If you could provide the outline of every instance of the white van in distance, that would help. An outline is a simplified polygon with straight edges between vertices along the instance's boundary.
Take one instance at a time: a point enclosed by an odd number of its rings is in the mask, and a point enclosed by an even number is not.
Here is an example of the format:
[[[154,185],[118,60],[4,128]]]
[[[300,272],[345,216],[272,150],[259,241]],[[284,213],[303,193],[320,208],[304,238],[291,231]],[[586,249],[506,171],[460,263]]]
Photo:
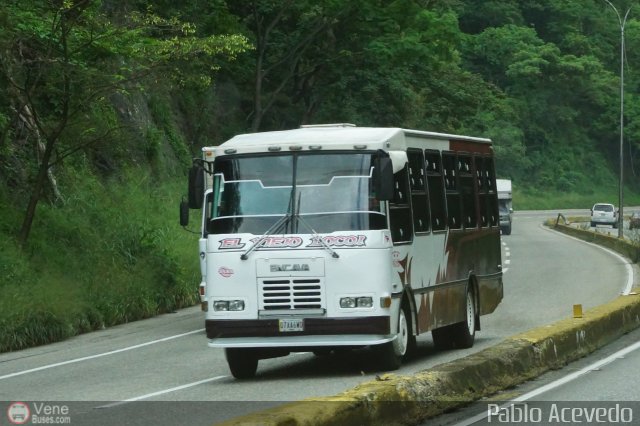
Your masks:
[[[615,229],[618,225],[618,221],[617,212],[613,204],[605,203],[595,203],[591,210],[590,226],[594,227],[598,224],[610,225]]]

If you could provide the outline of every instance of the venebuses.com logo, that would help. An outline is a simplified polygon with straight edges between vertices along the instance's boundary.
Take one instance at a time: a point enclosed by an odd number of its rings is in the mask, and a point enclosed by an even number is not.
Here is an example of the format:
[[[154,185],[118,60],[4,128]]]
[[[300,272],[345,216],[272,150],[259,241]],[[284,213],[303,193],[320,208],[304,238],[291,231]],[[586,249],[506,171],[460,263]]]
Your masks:
[[[68,405],[56,403],[32,402],[30,404],[23,402],[13,402],[8,406],[7,413],[7,418],[11,424],[22,425],[30,422],[30,424],[71,424],[70,410]]]
[[[27,423],[30,419],[31,413],[29,406],[23,402],[14,402],[9,405],[7,412],[7,417],[9,421],[13,424],[17,424],[19,425]]]

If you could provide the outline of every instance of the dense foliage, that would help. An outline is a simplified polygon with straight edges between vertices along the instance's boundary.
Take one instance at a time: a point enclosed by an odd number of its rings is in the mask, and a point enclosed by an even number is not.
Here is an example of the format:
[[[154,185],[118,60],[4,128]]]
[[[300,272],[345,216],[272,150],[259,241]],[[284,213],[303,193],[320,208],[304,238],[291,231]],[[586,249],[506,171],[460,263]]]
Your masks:
[[[606,0],[245,0],[216,0],[181,2],[162,0],[5,0],[0,7],[0,286],[4,296],[0,301],[0,350],[49,341],[89,329],[139,318],[194,303],[197,274],[194,237],[177,228],[175,208],[182,192],[185,168],[201,146],[218,144],[235,133],[290,128],[309,123],[350,122],[362,126],[395,126],[490,137],[494,139],[499,176],[514,179],[517,207],[588,207],[593,201],[617,201],[620,124],[620,22]],[[625,28],[625,169],[628,200],[635,200],[640,157],[640,83],[634,66],[640,58],[640,6],[629,0],[611,0],[622,16],[632,6]]]

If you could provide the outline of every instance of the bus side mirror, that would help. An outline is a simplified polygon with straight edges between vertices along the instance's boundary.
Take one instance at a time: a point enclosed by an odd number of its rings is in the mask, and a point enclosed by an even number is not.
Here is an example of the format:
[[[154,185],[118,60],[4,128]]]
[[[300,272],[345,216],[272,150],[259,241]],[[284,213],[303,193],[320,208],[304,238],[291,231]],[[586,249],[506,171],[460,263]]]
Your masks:
[[[394,199],[394,188],[393,165],[391,159],[388,155],[386,156],[379,155],[376,158],[374,166],[374,174],[373,178],[374,182],[374,189],[377,199],[381,201],[388,201]]]
[[[204,193],[205,190],[204,185],[204,172],[202,168],[195,165],[190,168],[189,172],[188,195],[188,207],[192,209],[198,209],[202,208]]]
[[[183,228],[184,227],[188,226],[189,222],[189,203],[185,200],[183,199],[180,204],[180,224]]]

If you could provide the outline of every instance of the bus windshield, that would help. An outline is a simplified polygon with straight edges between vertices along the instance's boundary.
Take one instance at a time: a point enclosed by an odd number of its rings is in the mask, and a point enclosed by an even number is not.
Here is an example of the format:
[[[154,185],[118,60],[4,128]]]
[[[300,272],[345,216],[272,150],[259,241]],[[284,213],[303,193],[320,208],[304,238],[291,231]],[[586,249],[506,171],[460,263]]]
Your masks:
[[[385,214],[373,191],[372,177],[373,153],[291,153],[255,156],[220,157],[216,159],[214,173],[220,176],[214,191],[217,195],[216,206],[211,209],[207,228],[209,233],[246,233],[261,234],[267,231],[273,224],[284,216],[292,216],[280,233],[304,233],[383,229],[387,226]]]

